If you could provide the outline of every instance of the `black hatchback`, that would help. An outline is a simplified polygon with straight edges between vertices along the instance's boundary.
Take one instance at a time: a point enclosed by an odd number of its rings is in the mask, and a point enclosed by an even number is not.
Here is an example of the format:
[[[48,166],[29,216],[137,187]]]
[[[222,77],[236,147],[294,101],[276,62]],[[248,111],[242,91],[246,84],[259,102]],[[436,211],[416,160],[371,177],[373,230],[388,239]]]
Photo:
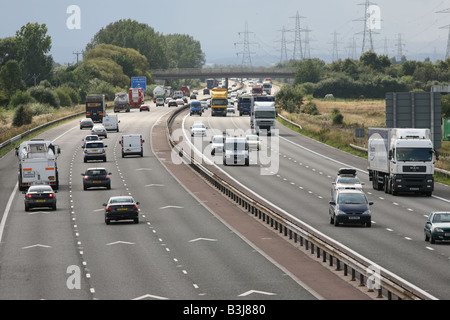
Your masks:
[[[102,187],[107,189],[111,189],[111,180],[110,178],[111,172],[109,172],[104,168],[88,168],[85,173],[82,173],[83,179],[83,189],[86,190],[89,188],[96,187],[94,188]]]

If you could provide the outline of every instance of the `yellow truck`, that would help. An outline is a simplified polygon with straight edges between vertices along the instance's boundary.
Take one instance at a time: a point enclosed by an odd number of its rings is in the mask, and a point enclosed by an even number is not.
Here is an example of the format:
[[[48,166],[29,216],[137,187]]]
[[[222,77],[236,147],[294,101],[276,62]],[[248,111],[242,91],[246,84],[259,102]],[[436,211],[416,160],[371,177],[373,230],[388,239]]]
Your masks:
[[[214,88],[215,89],[211,89],[211,108],[212,116],[227,116],[228,94],[228,90],[226,89]]]

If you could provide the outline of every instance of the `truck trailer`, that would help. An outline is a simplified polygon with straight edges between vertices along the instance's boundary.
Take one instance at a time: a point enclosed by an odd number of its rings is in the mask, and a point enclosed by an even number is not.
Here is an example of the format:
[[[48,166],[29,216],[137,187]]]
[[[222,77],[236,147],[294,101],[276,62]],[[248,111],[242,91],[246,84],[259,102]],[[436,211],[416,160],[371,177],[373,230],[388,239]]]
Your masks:
[[[52,143],[54,142],[38,139],[31,139],[20,144],[15,153],[19,160],[18,183],[20,191],[26,191],[31,185],[42,184],[49,185],[56,191],[59,187],[59,177],[57,165],[57,158],[60,153],[60,148]]]
[[[375,190],[383,190],[387,193],[395,195],[402,192],[425,194],[427,196],[431,196],[434,189],[434,163],[433,154],[438,160],[438,154],[434,149],[431,137],[430,129],[406,128],[378,128],[370,127],[368,130],[368,165],[369,179],[372,183]]]
[[[125,92],[119,92],[115,94],[114,105],[114,111],[115,113],[123,111],[126,112],[130,112],[130,106],[128,94]]]
[[[90,118],[94,121],[92,122],[97,122],[101,123],[105,114],[106,114],[106,108],[105,95],[101,94],[89,94],[91,95],[87,95],[85,100],[86,102],[86,118]]]

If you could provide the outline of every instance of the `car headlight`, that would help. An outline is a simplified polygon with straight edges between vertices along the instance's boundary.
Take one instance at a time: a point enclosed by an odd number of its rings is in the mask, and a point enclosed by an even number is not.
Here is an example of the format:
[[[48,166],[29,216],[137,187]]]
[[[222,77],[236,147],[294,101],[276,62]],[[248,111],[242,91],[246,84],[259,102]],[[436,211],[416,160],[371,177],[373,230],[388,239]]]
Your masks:
[[[341,210],[337,210],[337,215],[344,215],[347,213]]]
[[[435,229],[434,227],[434,231],[437,232],[443,232],[445,231],[441,228],[436,227]]]
[[[365,210],[367,211],[363,212],[364,215],[371,215],[371,211],[369,210]]]

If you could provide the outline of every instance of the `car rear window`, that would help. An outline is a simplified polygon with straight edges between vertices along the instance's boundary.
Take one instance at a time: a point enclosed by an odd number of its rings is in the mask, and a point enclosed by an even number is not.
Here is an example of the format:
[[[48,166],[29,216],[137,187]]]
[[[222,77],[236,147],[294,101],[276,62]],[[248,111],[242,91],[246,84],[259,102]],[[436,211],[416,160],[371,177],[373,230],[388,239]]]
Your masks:
[[[86,148],[103,148],[104,144],[103,146],[103,143],[99,143],[101,142],[97,143],[90,143],[86,144]]]
[[[85,173],[88,175],[92,175],[90,176],[97,175],[105,175],[107,174],[106,170],[102,169],[95,169],[93,170],[89,170]]]

